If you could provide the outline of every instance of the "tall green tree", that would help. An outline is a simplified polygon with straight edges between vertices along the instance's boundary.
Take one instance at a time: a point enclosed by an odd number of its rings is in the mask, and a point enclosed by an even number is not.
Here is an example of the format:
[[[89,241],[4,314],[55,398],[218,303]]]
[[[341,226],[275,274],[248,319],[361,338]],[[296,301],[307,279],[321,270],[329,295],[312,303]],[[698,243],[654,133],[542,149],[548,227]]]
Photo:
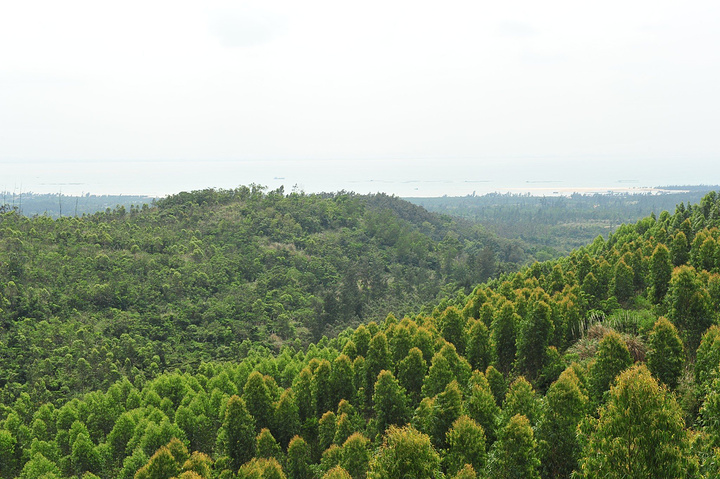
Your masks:
[[[318,366],[314,373],[311,385],[312,397],[312,402],[314,406],[315,415],[319,417],[327,411],[334,410],[337,405],[334,401],[335,395],[332,386],[331,378],[332,370],[330,362],[323,359]]]
[[[305,421],[308,418],[314,415],[312,387],[313,381],[313,374],[310,368],[306,366],[300,372],[293,381],[292,389],[294,393],[294,401],[298,409],[299,418],[301,423]]]
[[[274,458],[278,460],[282,460],[282,449],[273,436],[269,429],[263,428],[256,438],[256,457],[267,458]]]
[[[371,456],[370,445],[370,441],[366,437],[359,433],[354,433],[346,440],[342,446],[341,466],[351,475],[353,479],[365,479],[368,470]]]
[[[529,316],[526,320],[522,322],[517,339],[517,352],[518,368],[521,373],[532,379],[536,378],[543,367],[546,354],[546,350],[550,343],[554,327],[552,317],[552,311],[546,302],[539,301],[534,304]]]
[[[500,413],[500,409],[496,403],[494,396],[487,380],[482,373],[476,373],[478,377],[471,382],[470,391],[465,400],[464,409],[465,413],[482,427],[485,433],[486,439],[489,445],[493,443],[496,437],[496,426]]]
[[[255,421],[256,433],[265,428],[270,428],[272,420],[272,399],[264,378],[262,374],[257,371],[253,371],[249,376],[244,386],[242,398],[244,401],[249,412],[253,417]]]
[[[372,398],[372,389],[377,377],[382,370],[392,370],[392,363],[386,335],[381,331],[374,335],[369,344],[366,362],[366,383],[368,387],[366,394],[368,398]]]
[[[426,479],[435,479],[440,471],[440,457],[431,444],[430,438],[411,427],[398,428],[392,425],[384,436],[382,447],[372,458],[367,478],[372,479],[405,478]]]
[[[514,415],[500,432],[499,437],[493,446],[490,453],[487,468],[488,477],[503,479],[540,479],[539,470],[540,462],[538,458],[537,444],[529,421],[524,415]]]
[[[579,471],[581,477],[634,478],[663,477],[668,478],[692,477],[688,454],[688,441],[680,408],[673,397],[654,380],[646,367],[641,365],[623,372],[611,390],[608,403],[600,409],[600,416],[591,431],[582,455]]]
[[[576,434],[577,426],[583,418],[588,410],[589,401],[577,376],[572,368],[567,368],[550,387],[545,398],[545,413],[538,427],[538,439],[540,443],[543,477],[556,478],[570,478],[573,471],[577,468],[581,450]]]
[[[406,393],[397,380],[390,371],[381,371],[375,384],[373,398],[377,429],[378,434],[382,435],[388,426],[393,425],[401,426],[407,423],[410,413],[408,406],[408,401]]]
[[[520,376],[511,384],[506,395],[502,410],[503,423],[516,415],[522,415],[526,417],[534,427],[539,420],[541,411],[540,404],[540,399],[530,383],[524,377]]]
[[[320,419],[318,423],[318,436],[319,450],[324,451],[333,443],[336,431],[336,414],[332,411],[327,411]]]
[[[310,466],[312,460],[310,447],[306,441],[300,436],[296,436],[290,441],[287,452],[287,471],[289,479],[308,479],[312,477]]]
[[[471,325],[467,336],[468,338],[466,349],[466,353],[467,359],[473,369],[484,371],[490,364],[492,360],[492,346],[490,338],[490,332],[484,322],[480,320],[470,321]]]
[[[340,466],[336,466],[323,475],[321,479],[354,479],[345,469]]]
[[[452,381],[445,389],[442,393],[438,394],[435,399],[430,429],[432,442],[441,449],[446,447],[447,436],[447,432],[455,421],[463,414],[463,398],[461,389],[456,381]]]
[[[604,393],[609,390],[616,376],[632,365],[632,359],[626,344],[620,335],[615,332],[608,332],[599,343],[596,355],[589,367],[588,380],[588,388],[592,399],[598,404],[601,400]]]
[[[230,460],[230,464],[233,470],[237,470],[243,464],[251,459],[255,453],[255,421],[248,411],[244,400],[235,394],[228,401],[225,411],[225,417],[223,422],[224,448],[226,454]]]
[[[678,231],[673,238],[671,245],[671,253],[674,266],[680,266],[686,264],[689,259],[689,250],[690,246],[686,234],[682,231]]]
[[[332,393],[332,405],[335,406],[343,399],[350,401],[354,399],[356,391],[353,386],[354,373],[352,363],[349,357],[344,354],[340,354],[333,362],[332,370],[330,378],[330,389]]]
[[[672,389],[676,388],[684,366],[685,358],[683,344],[675,327],[670,321],[663,317],[657,320],[649,337],[649,350],[646,357],[647,365],[652,374],[661,382]]]
[[[681,266],[674,271],[671,278],[667,298],[669,306],[668,317],[680,329],[683,339],[689,350],[694,351],[699,344],[702,335],[708,327],[712,325],[715,316],[711,310],[711,300],[707,291],[694,268],[687,266]]]
[[[702,391],[712,380],[718,376],[720,365],[720,327],[713,325],[704,333],[696,354],[694,375],[696,384]]]
[[[465,319],[457,308],[453,306],[450,306],[442,313],[438,319],[438,327],[443,338],[450,343],[454,344],[459,353],[463,354],[465,350]]]
[[[444,459],[444,463],[447,474],[453,475],[459,472],[465,464],[469,464],[476,470],[482,470],[485,464],[486,448],[486,440],[483,428],[470,417],[463,415],[456,420],[447,434],[447,453]]]
[[[650,274],[651,294],[655,303],[660,303],[664,298],[668,290],[672,275],[673,267],[669,250],[664,244],[660,243],[656,247],[651,258]]]
[[[422,351],[418,347],[414,347],[409,350],[408,355],[398,363],[398,379],[401,385],[404,387],[413,406],[417,405],[419,402],[424,379],[427,371],[427,364],[423,357]]]
[[[613,293],[619,301],[624,302],[632,298],[634,291],[634,278],[635,274],[631,266],[628,265],[624,260],[620,260],[615,266],[614,270],[613,285]]]
[[[516,356],[516,326],[520,321],[520,317],[516,314],[512,303],[506,300],[497,311],[493,321],[491,331],[492,343],[495,348],[495,356],[497,360],[498,369],[502,372],[506,374],[512,369]]]
[[[292,389],[285,389],[282,393],[274,408],[274,426],[273,430],[276,432],[277,438],[282,447],[286,448],[290,441],[300,430],[300,419],[299,412]]]

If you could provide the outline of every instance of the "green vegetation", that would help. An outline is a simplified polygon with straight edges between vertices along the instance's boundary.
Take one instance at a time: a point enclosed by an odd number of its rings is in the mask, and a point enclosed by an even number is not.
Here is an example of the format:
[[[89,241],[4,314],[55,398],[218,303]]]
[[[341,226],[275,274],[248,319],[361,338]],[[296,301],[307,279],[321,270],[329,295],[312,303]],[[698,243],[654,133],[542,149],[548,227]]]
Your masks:
[[[14,211],[29,217],[39,215],[56,219],[62,216],[82,216],[117,208],[122,208],[128,210],[132,208],[138,208],[145,204],[151,204],[156,198],[145,196],[123,195],[93,195],[89,193],[79,196],[65,195],[60,192],[53,194],[43,194],[28,192],[6,192],[2,193],[2,201],[0,208],[3,212]]]
[[[16,355],[44,354],[48,357],[26,369],[35,376],[5,383],[5,397],[0,414],[0,477],[155,478],[251,478],[530,477],[552,478],[585,477],[717,477],[720,436],[720,198],[711,192],[699,203],[626,225],[559,260],[533,265],[438,300],[434,308],[368,322],[307,344],[293,340],[244,342],[234,357],[211,356],[159,374],[159,364],[138,364],[129,369],[101,369],[129,357],[119,350],[109,359],[76,361],[73,346],[84,356],[96,346],[82,338],[101,338],[109,319],[98,305],[57,318],[56,323],[82,325],[82,334],[65,350],[55,349],[65,336],[53,332],[51,320],[11,314],[19,310],[5,282],[3,332],[2,346]],[[151,238],[165,231],[151,223],[192,225],[184,254],[188,265],[213,261],[193,259],[195,248],[207,257],[207,217],[221,216],[236,228],[252,213],[232,214],[249,200],[220,199],[221,192],[209,192],[213,205],[179,196],[151,211],[130,213],[130,220],[104,214],[86,219],[41,220],[56,225],[55,241],[63,246],[65,222],[122,225],[134,233],[119,237],[119,255],[148,255],[142,232]],[[41,251],[40,224],[9,214],[14,236],[4,229],[4,265],[18,291],[30,269],[13,252]],[[55,394],[46,384],[61,384],[52,368],[78,368],[105,381],[101,387]],[[357,204],[372,218],[372,201],[397,201],[390,197],[310,196],[307,205]],[[257,192],[253,211],[270,209],[267,202],[302,201],[306,197]],[[164,345],[190,326],[176,326],[180,313],[154,327],[170,331],[159,343]],[[184,337],[167,350],[180,358],[193,357]],[[152,324],[152,309],[138,314],[137,326]],[[17,323],[37,326],[37,339],[16,328]],[[8,354],[2,361],[12,368],[27,363]],[[227,240],[214,245],[234,244],[219,226],[213,233]],[[131,239],[141,253],[125,253]],[[86,377],[76,372],[65,377],[77,381]],[[67,263],[66,279],[77,263]],[[667,260],[674,264],[667,278]]]
[[[81,217],[24,217],[13,211],[0,215],[0,357],[0,399],[9,403],[21,393],[34,391],[42,400],[69,399],[76,394],[107,387],[123,376],[135,382],[155,377],[164,370],[195,367],[203,361],[241,359],[252,344],[263,344],[276,350],[290,342],[296,349],[353,325],[384,317],[390,310],[402,315],[436,302],[449,291],[466,290],[500,271],[518,268],[502,254],[510,242],[502,241],[472,225],[431,213],[397,198],[385,196],[283,194],[254,186],[228,190],[208,190],[180,194],[156,201],[156,206],[120,208]]]
[[[633,223],[653,213],[658,216],[662,210],[672,211],[678,203],[694,204],[700,202],[703,196],[720,186],[667,186],[661,188],[670,193],[654,194],[635,194],[621,193],[584,195],[577,193],[570,196],[531,196],[527,194],[503,194],[495,193],[479,196],[420,198],[406,198],[410,202],[424,207],[429,211],[461,217],[477,222],[502,237],[520,240],[525,243],[525,250],[531,252],[539,261],[557,258],[588,244],[599,235],[606,236],[624,223]]]

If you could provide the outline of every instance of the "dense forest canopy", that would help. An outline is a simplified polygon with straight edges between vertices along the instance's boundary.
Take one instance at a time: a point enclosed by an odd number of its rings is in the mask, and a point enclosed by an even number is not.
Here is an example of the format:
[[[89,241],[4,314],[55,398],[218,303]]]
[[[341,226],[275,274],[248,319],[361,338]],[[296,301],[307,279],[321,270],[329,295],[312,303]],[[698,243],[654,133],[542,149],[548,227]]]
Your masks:
[[[173,329],[177,315],[154,322],[151,308],[128,324],[125,310],[114,306],[115,317],[103,317],[103,304],[90,311],[77,310],[77,335],[64,351],[52,348],[67,341],[63,327],[73,316],[46,319],[17,314],[16,297],[35,302],[25,313],[53,305],[50,293],[19,294],[19,283],[3,280],[3,330],[12,325],[17,335],[4,334],[1,345],[16,356],[44,348],[53,353],[33,364],[34,378],[21,378],[33,387],[8,386],[0,415],[0,477],[236,478],[438,478],[686,477],[711,478],[720,475],[720,326],[720,196],[710,192],[700,202],[644,218],[555,261],[534,264],[437,301],[434,308],[406,315],[389,315],[308,345],[285,341],[278,352],[260,342],[244,342],[241,359],[202,362],[160,374],[138,374],[158,368],[160,359],[111,372],[119,357],[132,363],[136,349],[102,350],[85,342],[104,327],[155,327],[164,345],[183,329]],[[391,197],[360,198],[341,195],[305,198],[241,190],[247,198],[238,202],[234,192],[177,195],[151,212],[126,212],[135,221],[122,220],[116,212],[89,220],[107,228],[127,227],[126,235],[98,237],[110,263],[113,240],[121,253],[131,242],[138,248],[126,255],[143,255],[152,246],[170,248],[163,240],[147,242],[165,229],[159,227],[186,221],[185,261],[207,254],[208,244],[196,232],[208,230],[230,242],[234,235],[219,224],[226,219],[233,232],[258,222],[269,229],[243,230],[271,232],[269,216],[296,229],[321,228],[325,220],[350,229],[348,209],[363,208],[373,218],[372,201],[393,202]],[[81,235],[59,222],[55,230],[12,215],[5,219],[3,274],[23,279],[29,247],[43,244],[35,239],[52,231],[60,248],[103,248],[71,245]],[[56,368],[73,378],[91,382],[92,374],[118,378],[91,392],[89,384],[71,384],[88,392],[68,400],[54,394],[47,384],[65,380],[52,374]],[[297,200],[312,216],[238,214],[234,209],[250,203],[253,211],[267,211]],[[318,224],[303,225],[332,204],[341,203]],[[49,264],[43,280],[51,285],[52,275],[72,275]],[[29,334],[32,323],[44,332],[42,341]],[[84,365],[72,355],[78,352],[93,355]],[[85,258],[86,271],[105,271]],[[217,215],[222,219],[210,230],[205,222]]]
[[[472,286],[504,270],[514,270],[529,258],[515,242],[502,240],[469,223],[442,216],[388,195],[361,196],[347,193],[311,195],[270,191],[254,185],[230,190],[205,190],[171,196],[140,208],[118,208],[80,217],[64,217],[54,220],[46,216],[25,217],[12,210],[0,216],[0,362],[0,397],[10,400],[22,392],[42,388],[46,398],[68,398],[74,393],[106,387],[121,376],[150,378],[167,369],[196,365],[203,361],[238,359],[245,355],[249,344],[261,343],[276,349],[289,342],[299,349],[326,334],[333,336],[348,326],[383,318],[390,310],[402,315],[416,311],[458,288],[468,293]]]

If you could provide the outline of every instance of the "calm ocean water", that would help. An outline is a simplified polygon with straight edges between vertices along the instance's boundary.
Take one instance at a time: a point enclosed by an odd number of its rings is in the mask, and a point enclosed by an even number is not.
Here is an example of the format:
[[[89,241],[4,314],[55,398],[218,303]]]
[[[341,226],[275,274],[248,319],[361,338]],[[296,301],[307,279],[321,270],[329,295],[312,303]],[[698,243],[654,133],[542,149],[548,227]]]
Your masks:
[[[720,167],[713,163],[700,168],[677,168],[677,160],[643,162],[585,159],[576,161],[528,160],[463,160],[341,160],[175,161],[76,161],[0,162],[0,189],[10,192],[61,193],[68,195],[93,194],[117,194],[162,196],[178,192],[210,187],[229,188],[256,183],[273,189],[283,185],[288,193],[295,187],[309,193],[342,190],[364,193],[384,192],[401,196],[460,196],[493,192],[529,192],[543,195],[564,194],[574,191],[594,192],[634,190],[641,192],[643,187],[685,184],[720,184]]]

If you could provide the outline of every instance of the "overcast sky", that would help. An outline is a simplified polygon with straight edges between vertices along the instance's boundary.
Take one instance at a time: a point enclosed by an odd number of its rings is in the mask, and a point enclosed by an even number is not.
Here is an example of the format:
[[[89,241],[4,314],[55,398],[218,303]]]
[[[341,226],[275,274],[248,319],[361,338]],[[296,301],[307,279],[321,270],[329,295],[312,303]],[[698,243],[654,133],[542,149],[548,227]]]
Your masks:
[[[720,3],[716,1],[450,1],[198,1],[21,1],[0,2],[0,161],[53,160],[349,160],[531,158],[550,158],[566,161],[648,162],[648,166],[677,164],[678,168],[715,168],[720,158]]]

